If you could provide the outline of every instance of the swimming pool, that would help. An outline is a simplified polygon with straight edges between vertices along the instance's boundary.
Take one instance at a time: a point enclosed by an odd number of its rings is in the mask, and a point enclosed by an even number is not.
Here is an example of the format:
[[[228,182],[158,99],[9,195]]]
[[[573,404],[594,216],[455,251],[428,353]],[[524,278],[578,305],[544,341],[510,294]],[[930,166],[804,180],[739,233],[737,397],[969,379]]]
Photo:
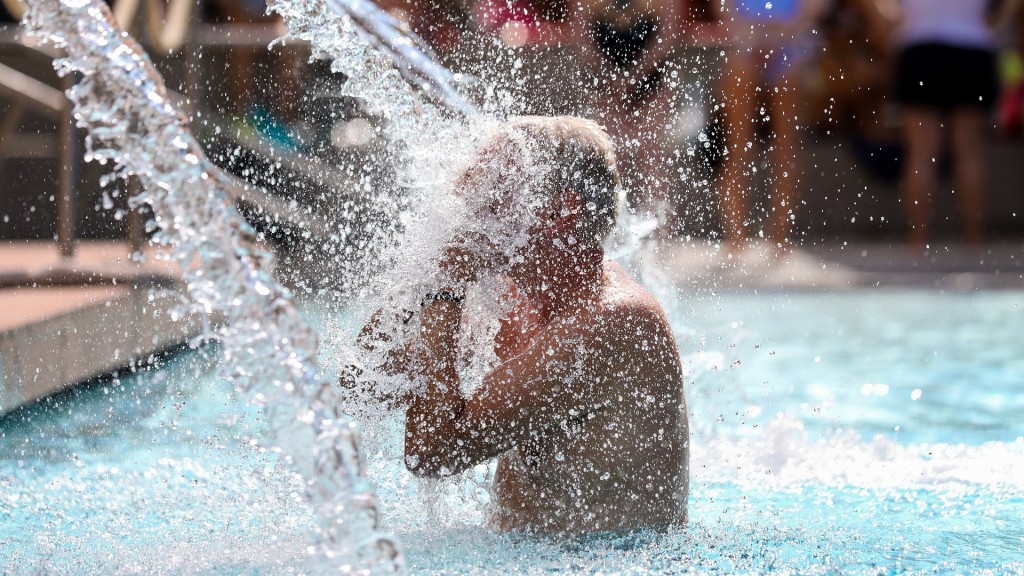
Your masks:
[[[470,471],[461,482],[421,483],[410,478],[399,465],[398,420],[368,428],[363,448],[369,476],[375,481],[385,529],[397,536],[411,573],[584,573],[588,574],[707,573],[1024,573],[1024,357],[1024,291],[943,292],[875,289],[844,292],[693,295],[663,292],[684,358],[693,428],[689,527],[654,533],[555,540],[493,534],[479,527],[486,501],[486,466]],[[209,346],[168,356],[159,369],[130,374],[82,387],[0,419],[0,573],[299,573],[313,515],[299,497],[299,479],[271,453],[256,447],[268,426],[258,410],[245,407],[229,386],[212,375],[218,350]],[[306,305],[319,326],[346,326],[346,319],[321,302]]]

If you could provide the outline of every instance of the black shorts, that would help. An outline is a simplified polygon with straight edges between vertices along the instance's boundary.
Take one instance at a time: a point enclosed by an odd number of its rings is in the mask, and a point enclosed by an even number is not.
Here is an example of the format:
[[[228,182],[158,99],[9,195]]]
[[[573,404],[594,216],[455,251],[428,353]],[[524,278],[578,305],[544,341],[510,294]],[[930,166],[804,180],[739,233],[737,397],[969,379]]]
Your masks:
[[[901,53],[898,66],[898,99],[901,103],[945,110],[967,106],[988,109],[994,105],[999,89],[995,53],[989,50],[954,46],[937,43],[925,43],[908,46]]]

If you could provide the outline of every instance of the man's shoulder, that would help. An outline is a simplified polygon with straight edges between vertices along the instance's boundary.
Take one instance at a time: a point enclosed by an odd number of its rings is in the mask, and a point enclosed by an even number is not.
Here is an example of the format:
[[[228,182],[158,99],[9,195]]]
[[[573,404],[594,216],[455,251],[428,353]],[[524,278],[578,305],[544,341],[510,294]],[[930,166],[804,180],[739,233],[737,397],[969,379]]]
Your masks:
[[[665,329],[667,322],[662,308],[654,297],[619,266],[614,264],[608,270],[608,281],[599,307],[594,312],[593,322],[605,329],[615,332],[625,332],[625,336],[642,334]]]
[[[654,297],[618,264],[612,263],[607,267],[607,283],[604,293],[603,302],[606,313],[614,315],[636,316],[640,318],[649,317],[661,317],[663,313],[661,306]]]

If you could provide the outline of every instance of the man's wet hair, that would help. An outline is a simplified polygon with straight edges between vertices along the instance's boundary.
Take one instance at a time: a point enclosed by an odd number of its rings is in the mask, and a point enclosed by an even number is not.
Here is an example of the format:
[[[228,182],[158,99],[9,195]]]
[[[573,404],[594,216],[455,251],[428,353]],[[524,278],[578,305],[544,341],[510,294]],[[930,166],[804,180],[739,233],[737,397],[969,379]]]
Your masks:
[[[540,116],[524,116],[509,120],[501,131],[513,139],[524,138],[533,151],[538,163],[546,163],[542,192],[553,201],[561,202],[566,189],[575,191],[581,202],[583,210],[580,223],[581,233],[598,242],[602,241],[613,231],[620,209],[620,178],[616,165],[614,145],[609,135],[601,126],[590,120],[569,116],[544,117]]]

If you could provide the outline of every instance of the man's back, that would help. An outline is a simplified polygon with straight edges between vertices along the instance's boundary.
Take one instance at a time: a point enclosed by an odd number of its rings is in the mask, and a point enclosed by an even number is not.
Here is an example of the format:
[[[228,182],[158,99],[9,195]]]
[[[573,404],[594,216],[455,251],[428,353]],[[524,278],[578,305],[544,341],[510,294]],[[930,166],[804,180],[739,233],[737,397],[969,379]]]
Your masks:
[[[580,352],[576,367],[578,383],[565,383],[572,391],[572,401],[552,406],[551,425],[531,435],[530,439],[500,456],[494,488],[496,505],[491,524],[502,530],[524,529],[541,532],[571,532],[616,530],[686,521],[688,482],[687,422],[680,363],[673,336],[658,304],[617,265],[606,262],[603,287],[592,309],[580,310],[572,318],[556,319],[542,327],[510,326],[497,339],[506,345],[505,356],[519,353],[510,343],[517,340],[509,331],[531,337],[560,323],[565,337],[577,339]],[[531,345],[519,339],[521,349]]]

